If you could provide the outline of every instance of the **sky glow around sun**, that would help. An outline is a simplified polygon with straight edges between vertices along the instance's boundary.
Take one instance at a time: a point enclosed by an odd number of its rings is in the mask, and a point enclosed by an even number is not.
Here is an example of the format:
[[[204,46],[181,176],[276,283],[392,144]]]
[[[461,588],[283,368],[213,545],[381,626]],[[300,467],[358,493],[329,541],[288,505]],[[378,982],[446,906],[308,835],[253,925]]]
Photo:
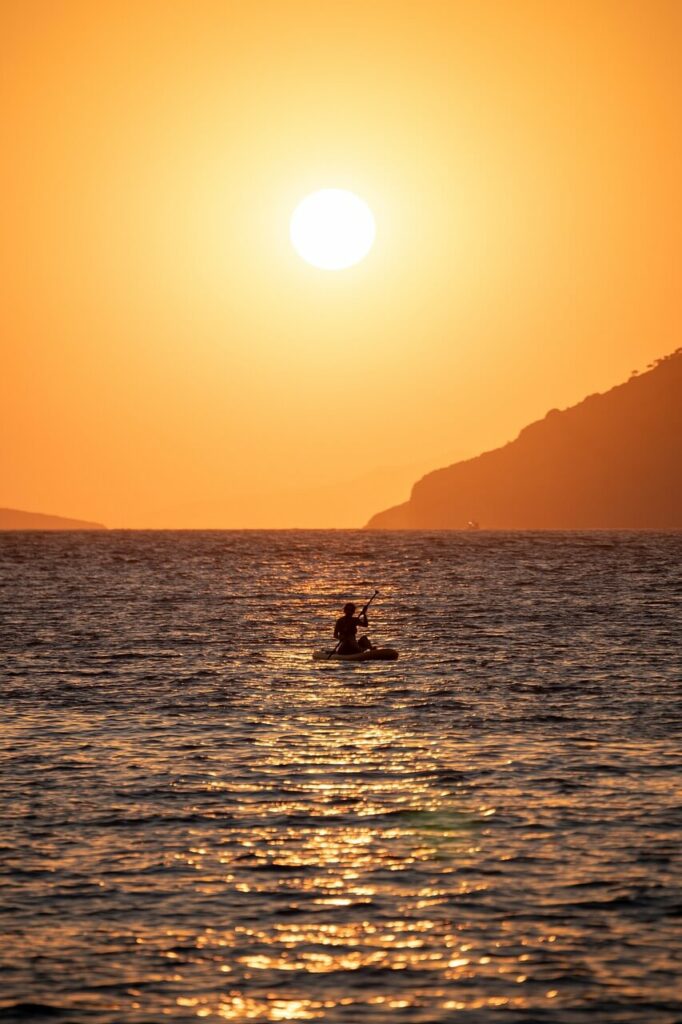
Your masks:
[[[675,0],[623,3],[486,4],[404,0],[283,1],[266,5],[241,3],[165,3],[161,19],[155,5],[71,0],[66,4],[4,4],[0,21],[0,61],[7,84],[0,92],[0,145],[12,159],[0,160],[1,410],[0,506],[85,519],[123,528],[357,528],[378,510],[404,502],[420,475],[499,447],[531,422],[609,388],[679,344],[682,146],[680,142],[682,4]],[[344,448],[351,427],[360,434]]]
[[[343,189],[327,188],[312,193],[302,200],[293,213],[290,224],[290,237],[295,250],[308,263],[325,270],[341,270],[360,262],[368,254],[374,243],[376,230],[373,214],[365,202],[354,193]]]

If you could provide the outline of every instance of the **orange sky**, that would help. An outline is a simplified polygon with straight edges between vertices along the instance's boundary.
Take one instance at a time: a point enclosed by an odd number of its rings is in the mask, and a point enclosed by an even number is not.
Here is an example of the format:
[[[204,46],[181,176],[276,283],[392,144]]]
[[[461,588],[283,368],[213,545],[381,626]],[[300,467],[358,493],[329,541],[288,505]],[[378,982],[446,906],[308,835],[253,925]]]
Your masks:
[[[371,513],[407,497],[410,483],[423,472],[506,442],[528,421],[619,382],[680,344],[682,5],[673,0],[440,3],[312,0],[86,3],[45,1],[3,5],[0,28],[2,74],[0,160],[2,325],[0,505],[100,520],[111,526],[361,526]],[[288,242],[288,216],[305,193],[328,186],[353,189],[371,205],[377,220],[377,243],[365,262],[336,274],[301,262]]]

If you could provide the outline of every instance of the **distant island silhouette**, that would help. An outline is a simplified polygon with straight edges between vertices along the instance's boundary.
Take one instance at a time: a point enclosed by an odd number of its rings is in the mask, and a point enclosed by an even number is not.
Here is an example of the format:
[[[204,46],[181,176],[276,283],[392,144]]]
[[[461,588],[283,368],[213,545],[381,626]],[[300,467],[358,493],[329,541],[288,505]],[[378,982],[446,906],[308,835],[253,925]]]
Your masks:
[[[108,529],[103,524],[58,516],[4,508],[0,508],[0,531],[25,530],[65,531],[70,530],[104,530]]]
[[[606,393],[591,395],[575,406],[561,411],[552,408],[543,419],[526,426],[515,440],[502,447],[425,475],[413,488],[409,501],[372,516],[366,529],[465,529],[472,524],[484,529],[682,529],[682,347]]]

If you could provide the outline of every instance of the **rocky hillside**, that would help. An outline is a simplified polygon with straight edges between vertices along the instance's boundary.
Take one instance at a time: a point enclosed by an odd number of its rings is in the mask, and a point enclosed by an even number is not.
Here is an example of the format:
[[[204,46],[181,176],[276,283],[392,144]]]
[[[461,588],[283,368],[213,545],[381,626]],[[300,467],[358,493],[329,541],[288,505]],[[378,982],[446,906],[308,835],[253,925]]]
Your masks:
[[[368,529],[464,529],[469,521],[487,529],[682,529],[682,348],[655,363],[652,368],[605,393],[592,395],[567,410],[551,410],[544,419],[527,426],[514,441],[500,448],[429,474],[415,484],[409,501],[372,517]]]

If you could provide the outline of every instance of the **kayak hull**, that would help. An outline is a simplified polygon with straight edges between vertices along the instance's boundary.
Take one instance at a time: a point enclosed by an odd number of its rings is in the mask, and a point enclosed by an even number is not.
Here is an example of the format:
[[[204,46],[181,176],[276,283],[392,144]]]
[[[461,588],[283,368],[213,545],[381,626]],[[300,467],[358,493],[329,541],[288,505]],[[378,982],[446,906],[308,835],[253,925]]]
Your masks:
[[[312,656],[313,660],[320,661],[347,661],[358,662],[382,660],[397,660],[399,656],[399,652],[394,649],[377,647],[372,649],[351,654],[342,654],[332,653],[329,649],[323,650],[315,650]]]

